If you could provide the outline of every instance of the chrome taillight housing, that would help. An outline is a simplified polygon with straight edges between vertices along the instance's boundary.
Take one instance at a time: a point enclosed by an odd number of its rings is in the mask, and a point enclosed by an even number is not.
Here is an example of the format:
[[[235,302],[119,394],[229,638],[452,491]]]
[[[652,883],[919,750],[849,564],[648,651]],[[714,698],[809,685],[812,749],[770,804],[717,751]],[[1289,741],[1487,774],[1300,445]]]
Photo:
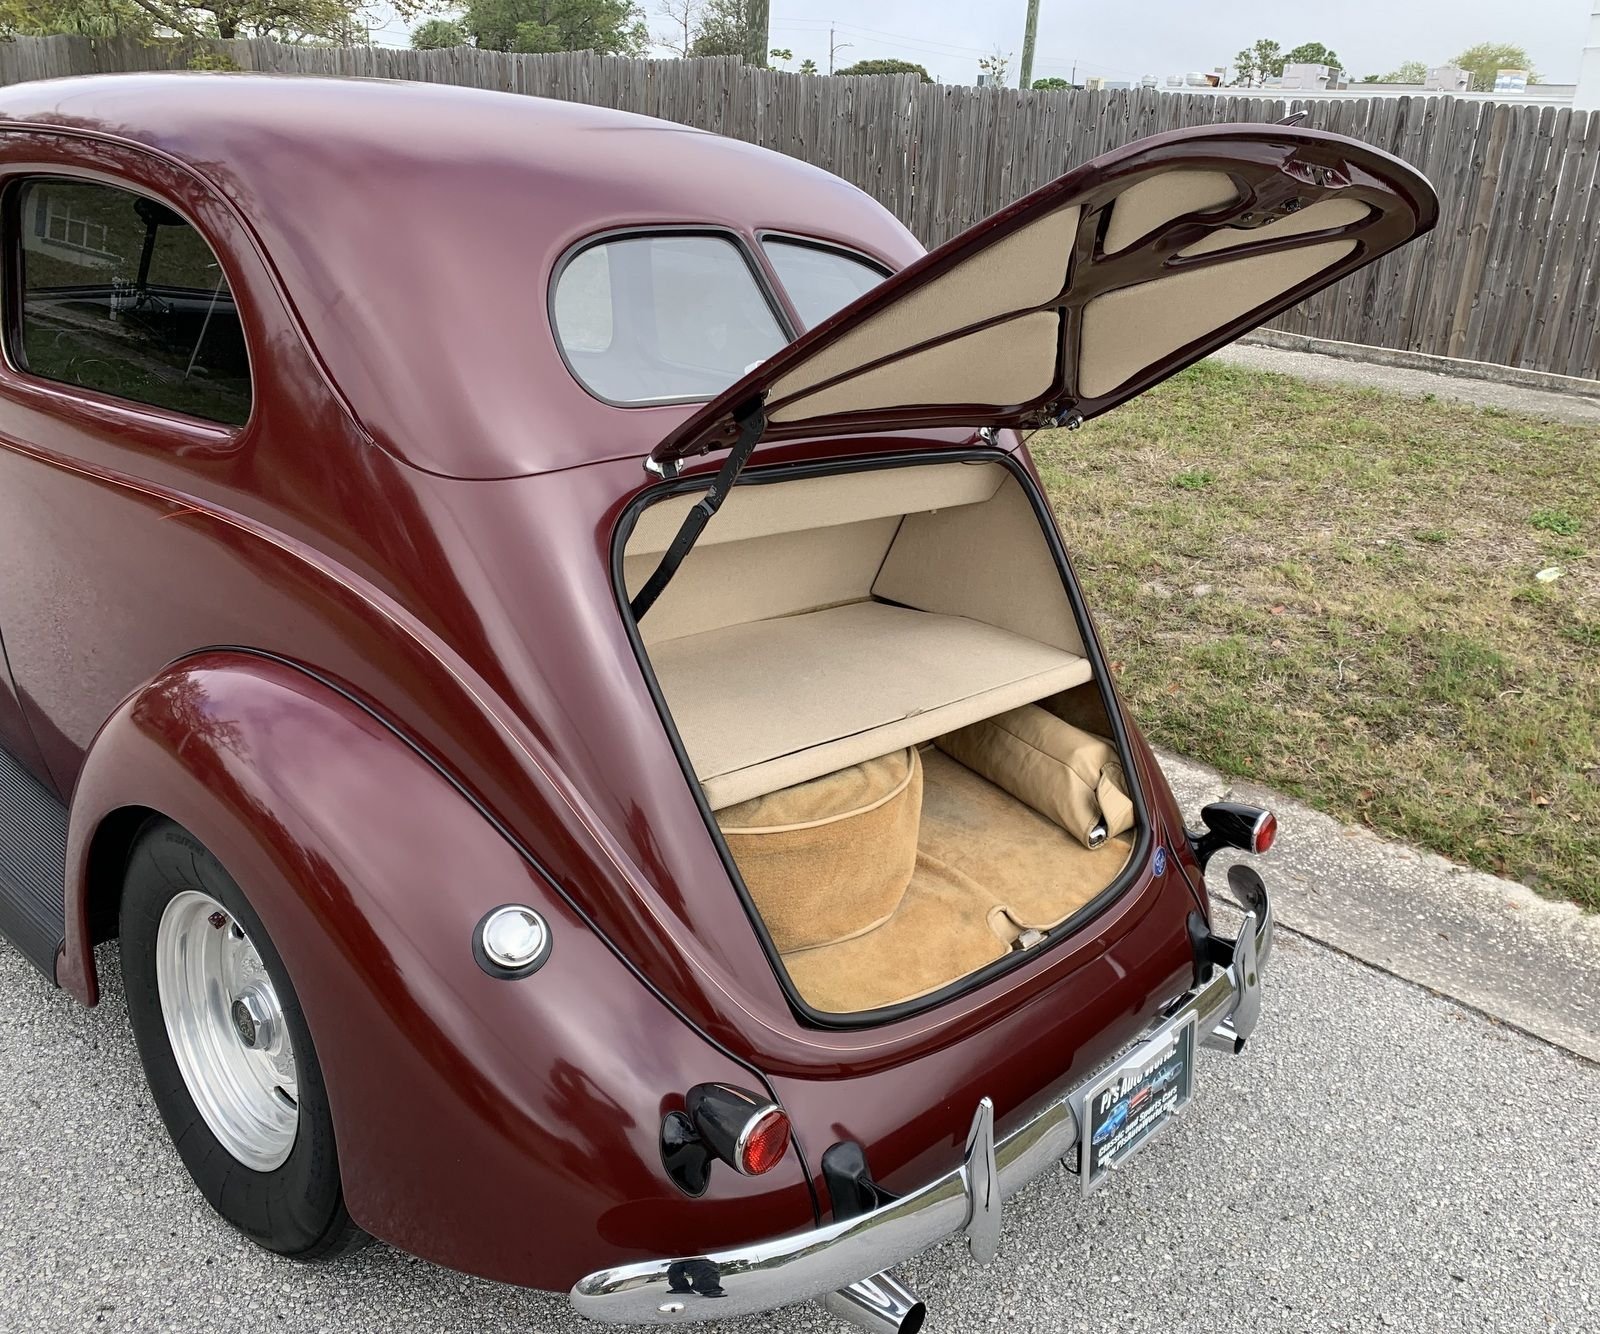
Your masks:
[[[1274,813],[1265,808],[1238,802],[1222,801],[1208,804],[1200,812],[1207,831],[1198,835],[1191,833],[1188,840],[1202,871],[1213,854],[1224,847],[1234,847],[1255,854],[1266,853],[1274,843],[1277,832],[1277,821]]]
[[[707,1188],[711,1160],[721,1160],[743,1175],[761,1175],[779,1164],[787,1149],[792,1130],[787,1114],[769,1098],[729,1084],[711,1083],[693,1086],[685,1097],[685,1111],[668,1113],[662,1127],[662,1157],[669,1174],[684,1193],[699,1196]]]

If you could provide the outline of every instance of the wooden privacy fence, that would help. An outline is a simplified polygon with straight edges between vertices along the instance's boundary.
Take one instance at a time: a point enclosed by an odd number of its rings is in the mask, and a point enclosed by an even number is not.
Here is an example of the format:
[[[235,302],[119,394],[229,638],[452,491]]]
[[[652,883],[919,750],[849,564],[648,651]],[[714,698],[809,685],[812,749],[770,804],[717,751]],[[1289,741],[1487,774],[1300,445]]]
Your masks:
[[[298,46],[262,41],[180,42],[54,37],[0,41],[0,84],[59,75],[187,67],[198,57],[224,54],[243,69],[400,78],[460,84],[611,106],[712,130],[804,159],[852,181],[879,200],[931,247],[1089,157],[1150,133],[1201,123],[1277,120],[1297,105],[1308,110],[1307,124],[1367,141],[1417,165],[1439,190],[1442,216],[1434,233],[1296,306],[1272,325],[1289,332],[1595,378],[1600,371],[1600,113],[1424,96],[1312,102],[1159,91],[1037,92],[921,84],[914,76],[816,77],[744,67],[736,59],[634,60],[575,53],[518,55],[463,48],[439,51]]]

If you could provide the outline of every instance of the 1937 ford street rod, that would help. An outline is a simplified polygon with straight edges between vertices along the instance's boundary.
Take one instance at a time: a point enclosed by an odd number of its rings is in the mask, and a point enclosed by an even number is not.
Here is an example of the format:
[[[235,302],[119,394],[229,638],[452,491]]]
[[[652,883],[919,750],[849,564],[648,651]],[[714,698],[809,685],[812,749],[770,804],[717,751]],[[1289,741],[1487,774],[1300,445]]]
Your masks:
[[[0,93],[5,355],[0,388],[0,932],[51,980],[94,1005],[97,943],[118,937],[128,1008],[153,1097],[191,1174],[216,1211],[267,1248],[328,1258],[373,1235],[445,1266],[557,1291],[595,1320],[662,1324],[739,1315],[811,1297],[870,1329],[915,1329],[924,1312],[889,1267],[958,1232],[980,1262],[995,1254],[1003,1197],[1057,1163],[1089,1191],[1191,1098],[1199,1046],[1238,1050],[1256,1022],[1273,920],[1259,875],[1235,865],[1229,882],[1249,911],[1237,935],[1214,934],[1202,870],[1219,846],[1265,850],[1270,813],[1219,804],[1193,836],[1118,696],[1018,428],[1080,424],[1434,224],[1428,183],[1382,151],[1298,127],[1225,125],[1151,137],[1081,166],[929,254],[867,195],[810,166],[721,137],[607,110],[454,88],[207,74],[24,83]]]

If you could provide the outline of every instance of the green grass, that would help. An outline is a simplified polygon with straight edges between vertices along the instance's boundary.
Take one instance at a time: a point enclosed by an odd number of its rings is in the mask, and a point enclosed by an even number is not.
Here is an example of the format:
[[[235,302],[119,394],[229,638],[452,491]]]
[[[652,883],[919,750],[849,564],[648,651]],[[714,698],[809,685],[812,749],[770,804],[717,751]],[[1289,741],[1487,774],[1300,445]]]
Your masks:
[[[1540,509],[1531,515],[1530,522],[1534,528],[1561,536],[1574,536],[1582,529],[1581,521],[1573,515],[1561,509]]]
[[[1076,432],[1039,433],[1032,442],[1122,690],[1153,740],[1226,771],[1277,786],[1345,818],[1600,911],[1600,473],[1600,431],[1447,402],[1409,399],[1203,364]]]

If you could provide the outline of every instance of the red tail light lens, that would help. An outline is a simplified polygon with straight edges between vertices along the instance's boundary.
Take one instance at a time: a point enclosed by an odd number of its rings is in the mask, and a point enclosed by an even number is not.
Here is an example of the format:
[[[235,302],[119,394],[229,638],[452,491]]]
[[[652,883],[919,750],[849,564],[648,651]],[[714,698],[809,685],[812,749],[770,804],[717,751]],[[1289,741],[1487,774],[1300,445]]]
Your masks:
[[[1257,821],[1252,836],[1252,852],[1259,854],[1266,853],[1274,843],[1277,832],[1277,823],[1275,814],[1265,810]]]
[[[790,1136],[790,1123],[786,1114],[779,1108],[769,1108],[750,1123],[742,1133],[736,1150],[739,1170],[746,1175],[761,1175],[777,1165],[785,1153]]]

